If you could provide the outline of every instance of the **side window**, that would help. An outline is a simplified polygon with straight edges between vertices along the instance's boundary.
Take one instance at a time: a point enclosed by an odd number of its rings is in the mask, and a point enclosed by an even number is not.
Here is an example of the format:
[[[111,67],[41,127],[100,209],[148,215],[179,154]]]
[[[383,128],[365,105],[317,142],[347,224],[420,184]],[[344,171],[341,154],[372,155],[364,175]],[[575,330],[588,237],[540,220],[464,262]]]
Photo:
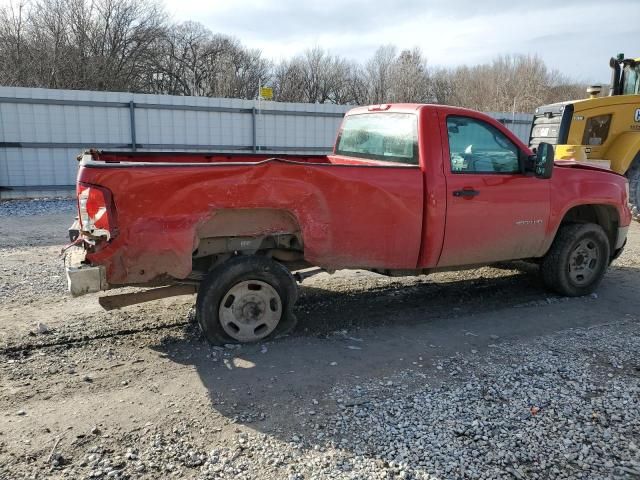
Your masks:
[[[481,120],[459,116],[447,116],[447,123],[451,168],[452,173],[516,173],[520,171],[519,160],[519,148],[501,132],[491,125]]]
[[[582,145],[602,145],[607,139],[611,122],[612,114],[601,115],[588,118],[582,141]]]

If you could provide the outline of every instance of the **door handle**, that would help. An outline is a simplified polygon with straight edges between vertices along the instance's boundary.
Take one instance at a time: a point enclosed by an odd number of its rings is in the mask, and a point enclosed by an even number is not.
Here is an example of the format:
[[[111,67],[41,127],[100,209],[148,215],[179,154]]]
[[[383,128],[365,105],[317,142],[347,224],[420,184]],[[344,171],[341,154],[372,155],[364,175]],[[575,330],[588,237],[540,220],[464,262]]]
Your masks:
[[[462,189],[464,190],[459,190],[453,191],[453,196],[458,197],[473,197],[479,195],[480,192],[476,190],[470,189]]]

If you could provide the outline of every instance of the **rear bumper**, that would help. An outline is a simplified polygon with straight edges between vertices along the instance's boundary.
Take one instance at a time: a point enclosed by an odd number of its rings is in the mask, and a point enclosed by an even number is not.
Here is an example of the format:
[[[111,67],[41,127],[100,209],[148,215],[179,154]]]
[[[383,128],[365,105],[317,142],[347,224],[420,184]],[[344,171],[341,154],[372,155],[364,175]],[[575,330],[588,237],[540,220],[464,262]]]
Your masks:
[[[70,263],[66,268],[66,274],[68,285],[68,291],[75,297],[90,293],[98,292],[109,288],[106,279],[106,269],[102,266],[92,266],[81,263],[84,259],[84,251],[74,252],[70,255]]]

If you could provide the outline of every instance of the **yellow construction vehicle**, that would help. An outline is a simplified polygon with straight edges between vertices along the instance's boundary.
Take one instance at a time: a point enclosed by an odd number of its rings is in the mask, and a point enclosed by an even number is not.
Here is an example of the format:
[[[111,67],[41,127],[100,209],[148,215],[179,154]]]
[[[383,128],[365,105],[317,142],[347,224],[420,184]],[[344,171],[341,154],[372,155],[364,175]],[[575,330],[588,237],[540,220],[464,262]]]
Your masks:
[[[555,159],[573,159],[608,167],[614,171],[627,176],[630,186],[630,203],[636,220],[640,220],[640,59],[625,59],[622,53],[615,58],[611,58],[612,78],[608,96],[600,96],[601,86],[588,87],[589,98],[552,104],[538,107],[535,112],[530,138],[530,147],[535,148],[541,141],[555,145]]]

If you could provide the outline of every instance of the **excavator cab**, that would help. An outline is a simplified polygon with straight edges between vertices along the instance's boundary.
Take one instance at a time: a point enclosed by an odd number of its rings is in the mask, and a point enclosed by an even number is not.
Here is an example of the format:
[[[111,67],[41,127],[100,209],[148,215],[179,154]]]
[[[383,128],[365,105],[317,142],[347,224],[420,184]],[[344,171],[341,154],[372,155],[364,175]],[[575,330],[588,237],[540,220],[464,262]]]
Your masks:
[[[640,59],[625,59],[624,54],[620,54],[615,58],[610,58],[610,64],[612,71],[612,76],[609,96],[620,95],[635,95],[640,94]]]

